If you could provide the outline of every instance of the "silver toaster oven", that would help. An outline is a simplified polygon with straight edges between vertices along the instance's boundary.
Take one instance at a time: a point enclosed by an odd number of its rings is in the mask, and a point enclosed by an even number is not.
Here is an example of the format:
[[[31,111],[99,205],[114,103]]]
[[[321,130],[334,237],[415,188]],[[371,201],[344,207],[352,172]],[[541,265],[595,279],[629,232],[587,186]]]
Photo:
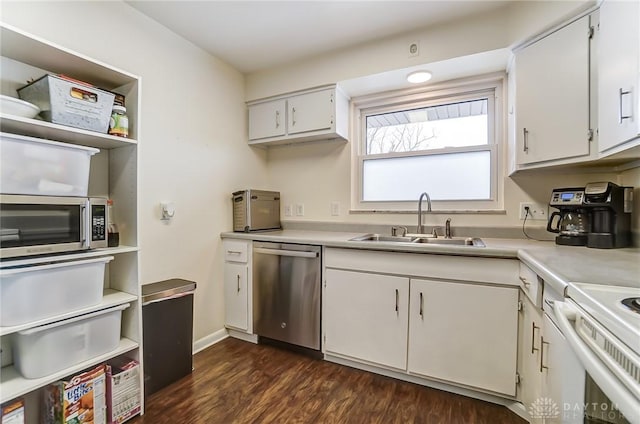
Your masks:
[[[281,229],[280,214],[280,192],[248,189],[239,191],[233,193],[233,231],[238,232],[251,232],[255,231]]]

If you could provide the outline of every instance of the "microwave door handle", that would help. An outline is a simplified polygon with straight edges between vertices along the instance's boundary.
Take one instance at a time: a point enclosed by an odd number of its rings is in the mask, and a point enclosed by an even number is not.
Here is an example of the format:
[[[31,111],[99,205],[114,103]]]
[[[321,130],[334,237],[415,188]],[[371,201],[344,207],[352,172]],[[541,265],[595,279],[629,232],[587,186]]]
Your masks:
[[[558,321],[558,325],[566,340],[586,370],[595,382],[626,417],[635,417],[640,407],[640,402],[615,375],[611,372],[607,366],[602,363],[586,344],[582,341],[569,321],[571,319],[575,319],[576,312],[575,308],[564,302],[555,302],[553,311]]]
[[[90,227],[90,217],[87,216],[88,201],[83,205],[81,205],[81,214],[80,237],[81,248],[89,248],[87,241],[86,233],[86,229]]]

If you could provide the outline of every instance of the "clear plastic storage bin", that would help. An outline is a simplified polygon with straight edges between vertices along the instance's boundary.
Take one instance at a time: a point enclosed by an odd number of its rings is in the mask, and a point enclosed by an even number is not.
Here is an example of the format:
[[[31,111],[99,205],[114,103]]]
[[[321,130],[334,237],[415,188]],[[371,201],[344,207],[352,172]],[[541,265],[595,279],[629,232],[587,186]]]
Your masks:
[[[105,265],[112,260],[114,256],[108,256],[83,260],[51,263],[39,265],[0,269],[0,327],[13,326],[48,318],[61,314],[70,312],[101,303],[103,293]]]
[[[122,311],[131,305],[128,303],[114,307],[18,332],[14,335],[13,348],[13,355],[15,368],[24,378],[31,379],[43,377],[65,369],[117,349],[120,340]]]
[[[24,136],[5,133],[0,133],[0,193],[5,194],[58,196],[87,196],[91,156],[99,152],[99,149]]]

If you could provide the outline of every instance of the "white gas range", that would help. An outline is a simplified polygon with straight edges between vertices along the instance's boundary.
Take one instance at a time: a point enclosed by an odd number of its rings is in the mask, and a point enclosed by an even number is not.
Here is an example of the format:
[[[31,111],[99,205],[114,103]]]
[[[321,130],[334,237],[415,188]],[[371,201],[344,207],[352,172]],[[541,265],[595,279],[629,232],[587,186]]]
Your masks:
[[[583,366],[586,373],[584,423],[640,423],[640,276],[638,276],[638,287],[630,287],[575,283],[569,284],[567,291],[568,298],[563,302],[555,302],[553,310],[561,330],[571,348]]]

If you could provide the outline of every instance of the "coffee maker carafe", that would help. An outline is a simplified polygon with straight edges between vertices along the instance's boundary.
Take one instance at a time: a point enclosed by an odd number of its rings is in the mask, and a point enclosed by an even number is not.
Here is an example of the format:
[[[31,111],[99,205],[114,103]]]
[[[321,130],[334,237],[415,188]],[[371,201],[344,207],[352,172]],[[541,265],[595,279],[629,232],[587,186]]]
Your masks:
[[[562,188],[553,190],[551,199],[549,205],[560,210],[550,215],[547,227],[547,231],[558,233],[558,235],[555,239],[556,244],[572,246],[583,246],[587,245],[590,225],[588,211],[583,208],[584,188]]]
[[[584,206],[590,213],[592,222],[586,245],[593,248],[617,248],[631,246],[631,217],[633,198],[633,187],[622,187],[610,182],[598,182],[586,184],[584,194]]]

